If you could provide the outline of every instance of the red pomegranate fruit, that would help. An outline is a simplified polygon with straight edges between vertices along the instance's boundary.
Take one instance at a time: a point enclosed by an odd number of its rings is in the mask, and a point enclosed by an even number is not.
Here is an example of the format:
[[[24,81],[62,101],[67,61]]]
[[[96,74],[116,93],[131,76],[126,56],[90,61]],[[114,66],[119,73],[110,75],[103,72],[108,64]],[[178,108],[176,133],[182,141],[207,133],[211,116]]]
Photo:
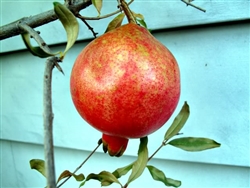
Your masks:
[[[112,156],[121,156],[127,147],[128,139],[133,138],[140,138],[148,135],[159,129],[170,117],[176,108],[180,94],[180,75],[178,65],[174,57],[168,49],[151,35],[145,28],[133,23],[129,23],[114,30],[108,32],[89,43],[81,52],[76,60],[71,73],[70,86],[73,102],[80,115],[92,126],[103,133],[102,139],[104,148]]]

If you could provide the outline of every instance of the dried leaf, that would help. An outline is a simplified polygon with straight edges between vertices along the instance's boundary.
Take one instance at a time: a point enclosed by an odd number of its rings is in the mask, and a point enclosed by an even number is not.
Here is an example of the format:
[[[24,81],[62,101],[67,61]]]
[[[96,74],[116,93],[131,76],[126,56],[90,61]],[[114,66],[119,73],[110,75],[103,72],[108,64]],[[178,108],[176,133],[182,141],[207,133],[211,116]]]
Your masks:
[[[58,2],[54,2],[54,10],[59,19],[63,25],[64,29],[65,28],[67,35],[67,43],[66,47],[64,51],[61,55],[60,59],[62,60],[69,49],[72,47],[76,40],[78,36],[79,29],[79,25],[73,13],[64,5]]]
[[[98,13],[98,16],[100,16],[102,7],[102,0],[92,0],[92,3],[95,7]]]
[[[177,134],[178,134],[181,129],[182,129],[188,118],[190,113],[189,109],[189,105],[185,102],[181,110],[174,120],[172,124],[169,128],[165,134],[164,139],[167,140],[168,140]]]
[[[197,151],[201,151],[218,147],[220,147],[221,144],[213,140],[208,138],[190,137],[182,137],[184,138],[179,138],[172,140],[167,144],[169,144],[178,148],[188,151],[193,151],[191,152]]]
[[[45,168],[45,164],[44,160],[38,159],[34,159],[30,160],[30,165],[31,169],[34,169],[41,173],[44,177],[46,177]]]
[[[120,27],[125,16],[125,15],[126,14],[122,13],[118,15],[109,23],[109,24],[105,32],[105,33],[112,30],[117,28]]]
[[[148,139],[147,137],[144,137],[140,139],[140,143],[138,152],[138,156],[137,160],[133,163],[132,170],[132,171],[126,184],[128,185],[130,183],[139,177],[143,172],[147,164],[148,160],[148,151],[147,147]]]
[[[33,47],[31,44],[30,38],[30,34],[28,33],[22,33],[21,36],[23,40],[25,45],[30,52],[35,56],[37,56],[41,58],[45,58],[56,55],[57,53],[54,54],[50,52],[45,51],[45,50],[40,47]]]
[[[181,186],[181,181],[172,179],[171,178],[167,178],[163,172],[155,167],[150,165],[147,166],[147,167],[151,175],[154,180],[163,182],[166,186],[170,186],[177,187]]]

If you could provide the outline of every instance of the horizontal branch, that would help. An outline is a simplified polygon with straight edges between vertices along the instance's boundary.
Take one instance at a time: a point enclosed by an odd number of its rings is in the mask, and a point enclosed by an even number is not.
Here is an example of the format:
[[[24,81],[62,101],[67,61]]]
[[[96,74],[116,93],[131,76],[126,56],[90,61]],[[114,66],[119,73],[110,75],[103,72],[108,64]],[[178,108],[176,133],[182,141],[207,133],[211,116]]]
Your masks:
[[[54,21],[58,19],[53,9],[33,16],[22,18],[18,20],[8,24],[0,27],[0,40],[1,40],[15,36],[20,34],[23,30],[18,27],[18,24],[21,22],[26,24],[32,28],[36,28],[37,27],[48,23]],[[91,5],[91,0],[80,0],[76,1],[72,1],[72,4],[70,4],[66,3],[66,5],[71,11],[75,15],[79,13],[79,11]]]

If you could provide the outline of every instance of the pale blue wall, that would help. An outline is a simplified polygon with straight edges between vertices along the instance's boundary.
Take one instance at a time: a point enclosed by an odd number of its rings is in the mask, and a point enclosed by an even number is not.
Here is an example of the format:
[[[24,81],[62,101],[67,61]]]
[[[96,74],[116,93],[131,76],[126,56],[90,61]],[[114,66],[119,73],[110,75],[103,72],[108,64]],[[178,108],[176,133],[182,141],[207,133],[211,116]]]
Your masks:
[[[136,2],[132,7],[145,15],[149,28],[172,28],[172,31],[162,30],[152,34],[171,50],[179,63],[181,74],[182,91],[180,102],[174,115],[179,111],[184,101],[188,100],[191,110],[191,115],[183,131],[185,136],[199,136],[212,138],[223,144],[220,148],[199,153],[188,153],[169,146],[160,151],[152,162],[170,177],[182,180],[183,187],[249,187],[250,166],[249,157],[249,102],[250,24],[239,22],[250,18],[249,9],[249,1],[242,1],[235,2],[197,1],[196,4],[207,9],[207,14],[186,6],[182,2],[156,3],[150,0],[150,5],[142,5],[141,1]],[[41,175],[29,168],[29,160],[33,158],[43,158],[42,84],[43,80],[44,60],[33,56],[24,49],[19,36],[1,42],[1,52],[12,52],[7,54],[1,53],[1,139],[1,175],[0,183],[1,187],[45,187],[45,180]],[[53,73],[53,108],[55,116],[54,123],[54,137],[57,176],[65,169],[73,171],[94,147],[101,134],[85,123],[76,112],[71,101],[69,90],[69,78],[71,69],[77,55],[88,42],[80,41],[69,51],[61,65],[65,73],[65,77],[55,69]],[[103,154],[100,148],[93,158],[79,171],[86,175],[91,172],[98,173],[103,169],[112,171],[118,167],[124,166],[134,160],[138,146],[138,140],[132,140],[123,158],[111,158],[107,155]],[[2,3],[2,23],[8,23],[20,17],[38,13],[51,8],[53,4],[40,2],[27,3],[21,2],[14,4],[6,1]],[[41,28],[45,40],[55,44],[65,41],[65,35],[61,25],[55,22]],[[165,131],[171,122],[173,118],[162,129],[149,136],[149,152],[151,153],[160,145]],[[139,180],[131,184],[131,187],[164,187],[163,183],[152,181],[147,171]],[[236,20],[240,21],[234,24],[230,23],[216,26],[201,26],[194,28],[179,29],[174,27],[183,26],[216,23]],[[101,34],[105,28],[106,21],[94,22],[94,29]],[[81,24],[80,40],[91,37],[91,33]],[[78,185],[75,181],[71,180],[64,187],[74,187]],[[85,187],[98,187],[100,183],[90,182]],[[91,8],[83,11],[84,15],[94,14]],[[20,6],[18,11],[10,13],[9,9]],[[63,49],[65,45],[57,45],[53,50]],[[154,12],[148,10],[148,6],[153,10],[158,6],[162,7]],[[161,18],[156,18],[156,11]],[[33,7],[34,3],[41,5]],[[107,1],[108,7],[113,8]],[[26,8],[32,6],[32,10]]]

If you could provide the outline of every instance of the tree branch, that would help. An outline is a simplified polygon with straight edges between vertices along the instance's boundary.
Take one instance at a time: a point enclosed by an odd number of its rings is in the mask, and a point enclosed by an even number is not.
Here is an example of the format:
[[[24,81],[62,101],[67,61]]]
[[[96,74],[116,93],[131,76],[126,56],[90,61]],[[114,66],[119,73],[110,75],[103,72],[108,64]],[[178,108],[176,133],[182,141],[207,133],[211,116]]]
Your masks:
[[[18,26],[20,22],[26,24],[32,28],[36,28],[37,27],[48,23],[54,21],[58,19],[53,9],[48,11],[44,12],[33,16],[27,17],[22,18],[18,20],[8,24],[0,27],[0,40],[1,40],[15,36],[20,34],[23,31]],[[91,0],[77,0],[79,1],[74,1],[70,4],[69,4],[66,2],[65,4],[69,9],[75,15],[79,13],[79,11],[87,7],[87,6],[91,5]]]
[[[46,43],[44,41],[40,35],[32,28],[28,25],[22,22],[21,21],[18,25],[19,28],[23,31],[29,33],[30,36],[35,39],[38,44],[40,47],[42,49],[47,52],[51,53],[50,49]]]
[[[52,71],[54,67],[58,60],[57,57],[54,56],[47,59],[46,62],[44,76],[43,100],[43,106],[44,110],[43,114],[44,118],[44,144],[45,164],[45,169],[47,180],[47,187],[50,188],[54,188],[56,187],[55,176],[54,155],[53,140],[53,117],[54,117],[52,109],[51,89]]]

